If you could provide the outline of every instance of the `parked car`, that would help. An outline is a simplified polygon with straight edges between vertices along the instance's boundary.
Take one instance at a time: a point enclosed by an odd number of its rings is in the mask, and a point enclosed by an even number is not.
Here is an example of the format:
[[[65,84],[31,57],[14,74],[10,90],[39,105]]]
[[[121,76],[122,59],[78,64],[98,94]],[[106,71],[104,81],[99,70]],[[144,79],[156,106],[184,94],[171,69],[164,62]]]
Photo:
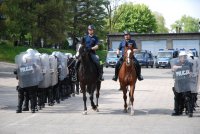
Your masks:
[[[193,49],[189,49],[189,51],[191,51],[193,53],[194,57],[200,57],[198,56],[198,52],[195,48]]]
[[[107,67],[114,67],[115,67],[115,66],[119,59],[117,56],[117,52],[115,51],[108,51],[106,59],[106,64],[105,64],[107,69]],[[120,58],[122,54],[120,51]]]
[[[176,50],[171,49],[169,50],[159,50],[157,55],[155,64],[156,68],[162,67],[165,68],[166,67],[171,68],[170,61],[172,58],[177,58],[178,56],[178,51]]]
[[[140,62],[138,63],[142,66],[146,66],[147,69],[150,65],[152,69],[154,65],[154,61],[153,56],[151,52],[147,50],[143,50],[141,51],[140,51],[136,53],[135,54],[135,58]]]

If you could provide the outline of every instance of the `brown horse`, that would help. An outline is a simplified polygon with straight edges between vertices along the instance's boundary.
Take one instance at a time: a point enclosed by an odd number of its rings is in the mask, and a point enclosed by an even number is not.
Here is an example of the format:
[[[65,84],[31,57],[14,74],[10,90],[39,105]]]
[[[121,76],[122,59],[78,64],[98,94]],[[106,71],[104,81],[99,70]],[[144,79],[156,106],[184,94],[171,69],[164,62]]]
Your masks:
[[[133,108],[134,97],[135,83],[136,85],[137,78],[135,66],[133,59],[133,54],[134,54],[133,50],[133,46],[132,45],[130,46],[126,45],[125,47],[125,51],[124,56],[123,63],[119,72],[119,76],[120,88],[123,92],[124,106],[124,112],[126,113],[128,112],[127,107],[127,96],[128,86],[130,86],[129,97],[130,101],[129,102],[129,106],[131,103],[131,115],[135,114],[134,113],[134,106]]]
[[[97,69],[95,65],[91,59],[90,55],[91,51],[87,51],[89,50],[86,48],[84,37],[82,40],[81,46],[79,50],[80,66],[78,72],[78,73],[80,84],[81,89],[83,94],[84,108],[83,114],[86,115],[87,113],[87,108],[86,103],[87,99],[86,92],[88,92],[90,96],[91,105],[93,110],[99,111],[98,108],[98,101],[101,84],[101,82],[96,78],[98,78],[97,73],[98,75]],[[95,90],[96,92],[96,106],[95,103],[93,101],[93,97]]]

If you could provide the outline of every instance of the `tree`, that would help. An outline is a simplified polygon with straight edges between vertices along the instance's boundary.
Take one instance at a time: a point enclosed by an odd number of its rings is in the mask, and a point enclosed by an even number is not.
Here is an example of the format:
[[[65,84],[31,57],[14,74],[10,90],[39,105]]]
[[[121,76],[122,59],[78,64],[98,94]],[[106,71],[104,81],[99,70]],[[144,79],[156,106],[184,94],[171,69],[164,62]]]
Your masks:
[[[4,13],[4,7],[2,3],[2,1],[0,1],[0,38],[1,40],[1,36],[5,36],[3,34],[5,33],[6,29],[6,25],[5,18],[6,20]]]
[[[176,22],[171,25],[171,29],[172,31],[181,32],[198,32],[200,29],[199,25],[200,19],[198,18],[194,18],[190,16],[183,15],[180,20],[174,21]]]
[[[64,6],[65,5],[64,0],[12,0],[8,0],[10,1],[5,1],[4,3],[7,8],[6,13],[8,21],[8,30],[7,30],[10,35],[14,37],[18,37],[19,36],[21,44],[23,44],[25,39],[25,35],[30,34],[31,34],[33,41],[36,46],[40,47],[41,39],[45,39],[45,44],[58,43],[62,42],[65,38],[64,32],[65,30],[65,21],[64,17],[65,13]]]
[[[154,15],[156,19],[157,27],[157,33],[168,33],[168,28],[165,27],[165,20],[163,16],[159,13],[157,12],[153,12]]]
[[[107,11],[107,16],[108,14],[107,19],[107,24],[106,28],[108,29],[109,33],[112,33],[113,31],[113,22],[115,22],[114,17],[113,19],[113,14],[116,9],[118,8],[119,4],[119,2],[122,0],[106,0],[104,3],[104,5]],[[116,20],[116,17],[115,18]]]
[[[126,30],[132,31],[138,33],[152,33],[157,31],[156,19],[155,18],[151,11],[146,5],[142,4],[125,3],[125,4],[120,5],[116,11],[115,12],[113,18],[113,20],[116,20],[113,23],[114,28],[119,32]]]
[[[36,42],[37,46],[41,45],[41,39],[44,39],[45,42],[49,44],[53,44],[58,43],[58,44],[62,43],[65,39],[65,33],[64,33],[66,29],[65,26],[65,4],[64,0],[38,0],[37,4],[36,2],[34,13],[36,17],[35,22],[33,28],[32,32],[31,32],[34,38],[34,42]]]
[[[99,36],[101,37],[104,35],[101,33],[104,33],[103,28],[106,23],[105,22],[106,13],[103,6],[105,1],[106,0],[69,0],[68,2],[67,0],[67,5],[66,10],[67,8],[67,13],[66,15],[68,19],[67,20],[67,25],[68,25],[67,29],[69,36],[71,36],[73,38],[73,42],[75,42],[76,38],[76,37],[80,37],[84,35],[87,31],[87,26],[91,24],[95,25],[96,31]],[[75,43],[72,44],[75,45]]]
[[[10,36],[16,38],[14,37],[19,37],[20,42],[23,43],[24,41],[24,35],[30,31],[32,25],[33,17],[34,19],[32,12],[33,8],[32,7],[32,1],[30,0],[20,0],[16,1],[14,0],[10,0],[8,1],[4,1],[3,4],[5,7],[5,14],[7,18],[7,28],[8,26],[7,32]]]

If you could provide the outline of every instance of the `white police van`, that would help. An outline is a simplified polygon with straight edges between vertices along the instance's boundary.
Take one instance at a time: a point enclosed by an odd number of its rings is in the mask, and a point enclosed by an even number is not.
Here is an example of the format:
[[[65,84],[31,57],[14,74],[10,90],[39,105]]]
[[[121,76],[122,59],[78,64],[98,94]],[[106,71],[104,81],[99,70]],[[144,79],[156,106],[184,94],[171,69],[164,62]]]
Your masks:
[[[177,58],[178,56],[178,50],[170,49],[166,50],[162,49],[159,49],[158,54],[157,53],[155,64],[156,68],[162,67],[164,68],[168,67],[169,68],[171,67],[170,62],[171,59],[173,58]]]

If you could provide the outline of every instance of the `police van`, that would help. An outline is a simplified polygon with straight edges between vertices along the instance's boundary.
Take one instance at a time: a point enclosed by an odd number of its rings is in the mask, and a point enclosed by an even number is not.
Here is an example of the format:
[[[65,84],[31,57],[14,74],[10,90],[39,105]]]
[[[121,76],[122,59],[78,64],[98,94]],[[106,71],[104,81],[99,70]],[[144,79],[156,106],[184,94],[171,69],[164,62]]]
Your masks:
[[[147,69],[150,65],[151,68],[153,68],[154,64],[154,61],[153,56],[151,52],[147,50],[142,50],[137,52],[134,54],[135,57],[138,61],[141,66],[146,66]]]
[[[106,64],[105,62],[106,68],[111,67],[115,67],[117,62],[118,62],[119,58],[120,57],[122,56],[122,52],[120,50],[120,55],[118,58],[117,55],[117,51],[111,50],[112,51],[108,51],[106,58]]]
[[[162,67],[165,68],[167,68],[165,67],[169,68],[171,67],[170,62],[171,59],[173,58],[177,58],[178,56],[179,51],[178,50],[170,49],[166,50],[162,49],[159,49],[158,54],[157,53],[155,64],[156,68]]]

